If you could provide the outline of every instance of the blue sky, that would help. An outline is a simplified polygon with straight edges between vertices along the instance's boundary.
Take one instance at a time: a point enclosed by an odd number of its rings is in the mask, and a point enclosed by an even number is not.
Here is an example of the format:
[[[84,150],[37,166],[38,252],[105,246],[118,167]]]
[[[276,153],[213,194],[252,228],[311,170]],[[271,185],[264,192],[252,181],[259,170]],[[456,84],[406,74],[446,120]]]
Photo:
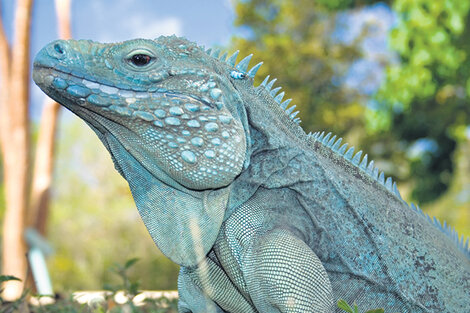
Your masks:
[[[139,37],[144,38],[153,38],[163,35],[175,34],[189,39],[205,46],[220,45],[227,45],[231,37],[238,30],[233,26],[234,16],[234,10],[230,0],[200,0],[196,1],[182,0],[175,1],[149,0],[72,0],[72,34],[75,39],[88,39],[105,42],[120,41]],[[34,4],[32,27],[31,48],[31,55],[34,56],[44,45],[57,38],[55,9],[53,0],[36,0]],[[15,0],[1,0],[2,17],[7,35],[11,40],[14,14]],[[31,88],[32,116],[36,118],[40,114],[39,110],[44,99],[44,94],[33,84]]]
[[[233,26],[234,10],[230,0],[201,0],[197,1],[181,0],[177,1],[143,0],[72,0],[72,31],[75,38],[103,41],[119,41],[137,37],[154,38],[160,35],[174,34],[187,37],[199,43],[207,45],[227,43],[235,30]],[[33,53],[46,43],[57,38],[54,5],[54,0],[36,0],[34,5],[32,29],[33,33]],[[15,0],[2,0],[2,14],[7,32],[11,34],[11,24],[14,12]]]
[[[350,68],[345,78],[345,82],[348,87],[359,90],[365,94],[372,95],[379,87],[385,76],[383,69],[383,64],[398,62],[398,57],[388,49],[388,31],[395,25],[397,18],[387,5],[380,2],[362,9],[340,14],[338,18],[340,22],[334,35],[337,39],[346,43],[351,43],[359,36],[364,29],[368,29],[367,36],[363,41],[361,46],[363,57],[355,62]]]
[[[232,36],[238,34],[243,36],[243,30],[234,26],[235,13],[231,0],[200,0],[196,1],[182,0],[169,1],[157,0],[72,0],[72,36],[77,39],[89,39],[104,42],[112,42],[135,38],[153,38],[163,35],[175,34],[209,47],[214,45],[223,46],[228,45]],[[385,4],[379,4],[360,10],[356,10],[339,16],[340,21],[336,37],[346,42],[353,40],[361,31],[364,26],[373,26],[369,36],[363,45],[365,57],[352,66],[345,80],[346,84],[367,94],[373,94],[383,78],[383,72],[379,63],[390,57],[386,49],[387,44],[386,33],[394,22],[390,9]],[[58,37],[57,33],[54,0],[36,0],[34,4],[31,43],[31,56],[35,55],[44,45]],[[7,34],[11,39],[15,0],[0,0],[2,7],[2,16]],[[32,113],[33,119],[39,118],[41,105],[46,96],[32,83],[31,90]]]

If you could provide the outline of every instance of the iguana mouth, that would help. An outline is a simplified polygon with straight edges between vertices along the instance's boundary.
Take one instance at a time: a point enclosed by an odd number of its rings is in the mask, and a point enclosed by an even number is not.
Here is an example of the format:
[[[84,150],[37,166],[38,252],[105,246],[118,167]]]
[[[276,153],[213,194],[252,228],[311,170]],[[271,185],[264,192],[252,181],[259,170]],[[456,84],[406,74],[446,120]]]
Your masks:
[[[133,110],[146,109],[154,109],[160,106],[170,105],[164,102],[167,100],[179,100],[174,102],[184,102],[196,104],[202,104],[202,110],[209,110],[217,106],[209,100],[198,96],[184,94],[161,87],[156,87],[150,88],[146,91],[137,91],[132,89],[114,85],[110,82],[99,82],[88,75],[84,75],[68,73],[57,68],[35,63],[34,66],[33,77],[35,82],[47,88],[52,88],[55,90],[60,90],[67,98],[71,96],[74,100],[79,99],[78,103],[83,106],[90,104],[104,109],[108,108],[115,111],[120,114],[130,116]],[[165,77],[176,76],[174,72]],[[189,105],[190,110],[194,110],[197,108]],[[154,107],[148,108],[149,103]]]

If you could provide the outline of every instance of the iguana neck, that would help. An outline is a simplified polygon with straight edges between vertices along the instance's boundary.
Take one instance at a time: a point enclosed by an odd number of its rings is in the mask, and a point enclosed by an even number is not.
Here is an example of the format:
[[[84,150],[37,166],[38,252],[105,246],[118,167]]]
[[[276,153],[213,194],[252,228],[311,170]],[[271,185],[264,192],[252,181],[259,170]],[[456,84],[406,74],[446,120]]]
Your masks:
[[[292,164],[298,156],[305,155],[307,137],[299,125],[290,118],[273,98],[267,94],[263,86],[256,88],[247,85],[237,88],[243,96],[248,121],[250,138],[249,147],[249,165],[233,182],[228,208],[224,219],[228,218],[232,213],[234,209],[247,202],[261,186],[276,186],[281,188],[294,182],[298,178],[286,175],[281,181],[273,178],[276,173],[287,172],[290,166],[298,166]]]

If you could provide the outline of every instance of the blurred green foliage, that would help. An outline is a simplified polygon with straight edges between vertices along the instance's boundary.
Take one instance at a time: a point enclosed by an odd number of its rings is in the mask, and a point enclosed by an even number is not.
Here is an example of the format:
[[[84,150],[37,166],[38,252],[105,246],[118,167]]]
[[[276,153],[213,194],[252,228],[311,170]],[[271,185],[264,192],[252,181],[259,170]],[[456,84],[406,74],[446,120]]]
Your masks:
[[[268,74],[279,79],[275,86],[280,84],[286,92],[286,98],[293,98],[303,121],[302,125],[307,132],[311,130],[326,129],[342,136],[351,129],[363,129],[365,108],[362,104],[365,99],[357,90],[353,90],[340,83],[349,68],[361,55],[358,45],[360,37],[350,44],[345,44],[334,39],[332,35],[336,28],[336,13],[332,13],[315,1],[303,0],[288,1],[276,0],[254,0],[250,1],[239,1],[236,5],[237,25],[248,31],[248,38],[234,37],[233,48],[241,50],[242,54],[254,53],[252,64],[264,62],[258,73],[255,86]]]
[[[443,218],[451,225],[456,228],[459,233],[470,237],[470,163],[469,159],[470,153],[470,139],[468,139],[459,144],[455,154],[454,153],[453,161],[456,165],[449,189],[446,193],[435,201],[426,206],[429,214]]]
[[[116,285],[106,284],[104,289],[114,292],[121,290],[125,290],[128,296],[132,299],[136,295],[137,295],[140,289],[140,280],[131,280],[128,273],[129,269],[137,263],[139,259],[137,258],[131,258],[122,265],[116,262],[110,269],[112,272],[119,276],[122,281],[122,284]]]
[[[385,0],[381,1],[373,0],[317,0],[317,2],[326,8],[333,11],[342,10],[353,8],[359,8],[364,6],[371,5],[378,2],[385,3],[383,4],[393,2],[390,0]]]
[[[390,36],[390,45],[400,56],[401,62],[388,67],[386,80],[377,95],[377,106],[368,116],[374,119],[380,118],[380,123],[369,123],[376,126],[375,131],[394,141],[400,141],[405,151],[414,148],[421,143],[428,143],[422,147],[424,151],[416,158],[414,154],[405,156],[412,166],[404,179],[412,179],[414,183],[413,198],[423,203],[434,200],[449,188],[456,166],[452,158],[459,144],[464,144],[467,139],[466,130],[470,122],[470,28],[469,1],[453,0],[426,1],[422,0],[395,0],[392,9],[397,13],[398,21]]]
[[[140,289],[176,289],[178,267],[160,253],[153,242],[141,220],[132,198],[126,181],[115,171],[109,154],[94,133],[80,120],[68,114],[62,121],[58,141],[58,154],[53,185],[53,196],[48,237],[57,251],[49,260],[54,288],[61,291],[90,290],[102,289],[105,284],[115,284],[120,280],[109,269],[117,264],[122,264],[129,259],[135,257],[140,259],[138,264],[132,268],[132,274],[141,277]]]

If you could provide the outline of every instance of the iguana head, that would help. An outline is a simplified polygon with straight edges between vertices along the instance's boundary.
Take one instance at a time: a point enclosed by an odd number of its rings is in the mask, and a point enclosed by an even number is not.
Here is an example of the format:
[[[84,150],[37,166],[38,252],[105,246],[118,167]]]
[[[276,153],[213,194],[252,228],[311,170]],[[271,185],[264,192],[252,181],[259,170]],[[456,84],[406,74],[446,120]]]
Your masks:
[[[173,36],[149,40],[139,39],[110,44],[104,44],[82,40],[55,41],[43,48],[36,56],[33,75],[34,81],[46,94],[72,111],[90,125],[110,152],[117,169],[129,183],[135,202],[152,237],[159,247],[167,256],[180,265],[193,265],[200,261],[213,245],[224,217],[229,191],[228,185],[235,179],[249,159],[247,145],[250,141],[245,109],[236,86],[239,81],[254,75],[259,65],[248,72],[246,68],[249,59],[238,63],[238,69],[233,66],[236,55],[225,62],[207,54],[202,48],[184,39]]]
[[[137,39],[115,44],[103,44],[90,41],[54,41],[39,52],[34,63],[34,80],[48,95],[71,110],[98,130],[111,131],[135,158],[149,157],[173,180],[189,189],[201,190],[226,186],[240,173],[245,158],[246,146],[246,137],[237,108],[237,93],[230,81],[230,67],[206,54],[203,49],[184,39],[175,37],[161,37],[156,40]],[[116,131],[123,128],[127,131]]]

